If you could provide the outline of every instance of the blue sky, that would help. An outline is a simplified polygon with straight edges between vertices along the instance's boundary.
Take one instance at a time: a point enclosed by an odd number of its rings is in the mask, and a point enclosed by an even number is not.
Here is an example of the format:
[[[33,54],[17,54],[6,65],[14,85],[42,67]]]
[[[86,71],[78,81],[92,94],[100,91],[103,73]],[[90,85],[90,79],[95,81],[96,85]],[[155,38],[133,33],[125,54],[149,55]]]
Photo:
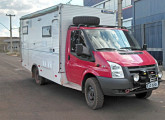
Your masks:
[[[0,37],[3,37],[10,36],[9,33],[9,31],[4,27],[1,24],[5,25],[8,29],[9,27],[9,17],[6,16],[6,14],[14,14],[17,16],[13,17],[12,18],[12,22],[13,28],[17,28],[13,30],[13,36],[18,37],[19,33],[18,32],[19,22],[19,18],[22,16],[36,11],[39,10],[55,5],[59,4],[60,3],[66,3],[71,0],[0,0],[0,32]],[[76,5],[83,5],[83,0],[72,0],[71,4]]]

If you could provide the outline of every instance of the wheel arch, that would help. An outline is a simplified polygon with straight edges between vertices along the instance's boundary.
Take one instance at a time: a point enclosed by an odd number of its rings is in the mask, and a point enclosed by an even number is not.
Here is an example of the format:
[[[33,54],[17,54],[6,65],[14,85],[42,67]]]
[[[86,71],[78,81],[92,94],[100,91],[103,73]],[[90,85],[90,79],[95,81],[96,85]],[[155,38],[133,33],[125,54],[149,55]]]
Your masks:
[[[91,77],[95,77],[97,79],[96,75],[97,76],[99,76],[99,75],[95,70],[88,68],[90,69],[85,70],[83,74],[81,86],[82,86],[82,92],[84,92],[84,88],[86,80]]]
[[[92,73],[86,73],[83,78],[82,83],[82,91],[84,94],[85,83],[88,78],[93,77],[98,78]]]
[[[35,68],[39,69],[38,68],[36,64],[33,64],[31,68],[32,76],[33,79],[34,77],[34,72],[33,72]]]

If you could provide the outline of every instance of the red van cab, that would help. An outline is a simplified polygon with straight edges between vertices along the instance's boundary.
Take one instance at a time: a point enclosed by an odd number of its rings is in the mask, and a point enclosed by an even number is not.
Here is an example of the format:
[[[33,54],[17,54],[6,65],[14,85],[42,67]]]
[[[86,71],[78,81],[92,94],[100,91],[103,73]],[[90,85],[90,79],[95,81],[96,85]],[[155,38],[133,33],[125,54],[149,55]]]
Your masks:
[[[162,74],[159,70],[157,61],[144,49],[140,47],[138,43],[132,35],[128,30],[124,28],[120,28],[112,26],[90,25],[74,25],[69,27],[67,36],[66,51],[66,65],[65,63],[66,70],[66,74],[68,81],[78,84],[82,86],[82,90],[85,94],[86,102],[91,108],[96,109],[102,107],[104,100],[104,95],[117,96],[123,96],[128,95],[135,94],[137,98],[148,98],[152,94],[152,90],[157,89],[161,80]]]

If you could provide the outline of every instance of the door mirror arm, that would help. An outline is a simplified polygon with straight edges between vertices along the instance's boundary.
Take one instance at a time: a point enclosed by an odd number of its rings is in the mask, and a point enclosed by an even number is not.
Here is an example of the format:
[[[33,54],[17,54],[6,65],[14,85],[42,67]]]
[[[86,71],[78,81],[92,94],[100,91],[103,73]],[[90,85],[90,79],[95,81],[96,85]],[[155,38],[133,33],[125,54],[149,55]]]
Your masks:
[[[147,44],[143,44],[143,50],[147,50]]]

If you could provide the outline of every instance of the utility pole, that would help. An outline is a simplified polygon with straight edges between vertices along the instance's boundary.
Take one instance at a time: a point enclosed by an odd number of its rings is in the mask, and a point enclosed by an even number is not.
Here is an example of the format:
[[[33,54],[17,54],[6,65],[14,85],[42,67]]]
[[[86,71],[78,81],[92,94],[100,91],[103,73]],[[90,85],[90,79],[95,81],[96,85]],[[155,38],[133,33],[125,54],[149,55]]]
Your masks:
[[[12,47],[13,47],[12,40],[12,17],[16,16],[15,15],[7,14],[5,15],[10,17],[10,42],[11,46],[9,47],[11,47],[10,51],[12,53],[13,52],[13,48]]]
[[[118,0],[118,26],[121,28],[123,20],[122,22],[123,19],[122,14],[122,0]]]

